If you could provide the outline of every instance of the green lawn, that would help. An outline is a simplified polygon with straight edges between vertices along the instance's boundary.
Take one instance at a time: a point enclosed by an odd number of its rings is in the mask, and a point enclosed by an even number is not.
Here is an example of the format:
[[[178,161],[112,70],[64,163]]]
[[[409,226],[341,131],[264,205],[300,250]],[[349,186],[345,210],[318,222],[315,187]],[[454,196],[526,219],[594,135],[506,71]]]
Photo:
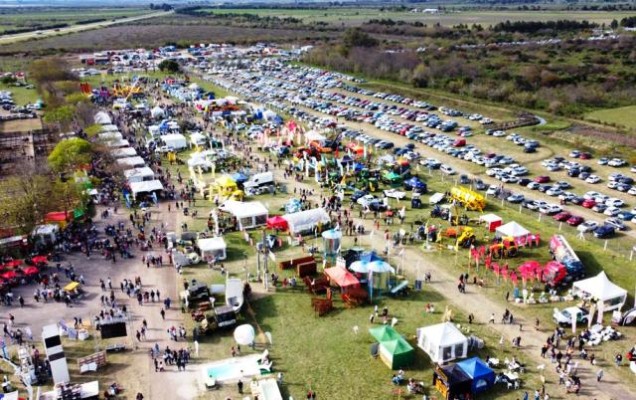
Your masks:
[[[589,113],[584,117],[591,121],[619,127],[623,127],[633,131],[636,131],[636,105],[630,106],[617,108],[600,110]]]
[[[0,83],[0,91],[11,91],[13,94],[13,99],[17,105],[24,105],[38,101],[39,95],[35,89],[27,89],[23,87],[19,87]]]

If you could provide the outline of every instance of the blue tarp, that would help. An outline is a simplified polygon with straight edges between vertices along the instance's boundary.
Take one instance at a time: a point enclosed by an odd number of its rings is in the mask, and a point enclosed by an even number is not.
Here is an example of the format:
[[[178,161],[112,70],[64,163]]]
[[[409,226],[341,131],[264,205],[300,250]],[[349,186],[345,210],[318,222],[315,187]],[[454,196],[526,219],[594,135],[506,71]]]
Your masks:
[[[240,172],[236,172],[238,173],[235,173],[231,176],[234,181],[238,183],[242,183],[248,180],[248,176]]]
[[[472,379],[472,390],[475,395],[488,389],[494,385],[495,377],[495,372],[483,361],[479,357],[475,357],[462,361],[456,364]]]

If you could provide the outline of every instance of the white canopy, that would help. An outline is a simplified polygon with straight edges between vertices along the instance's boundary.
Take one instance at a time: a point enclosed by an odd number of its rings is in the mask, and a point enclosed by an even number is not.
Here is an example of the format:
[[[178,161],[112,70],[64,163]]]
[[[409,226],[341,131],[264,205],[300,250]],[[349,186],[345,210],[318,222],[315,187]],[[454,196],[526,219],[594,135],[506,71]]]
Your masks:
[[[154,172],[150,167],[144,166],[144,167],[125,170],[123,173],[125,177],[129,183],[134,182],[140,182],[146,180],[150,180],[147,178],[154,178]]]
[[[176,150],[179,150],[187,147],[187,142],[185,136],[181,134],[169,134],[161,136],[161,140],[169,147]]]
[[[122,166],[133,167],[141,167],[146,165],[146,164],[143,158],[139,156],[135,156],[133,157],[129,157],[123,158],[116,160],[118,164]]]
[[[152,181],[129,182],[129,184],[134,198],[141,193],[146,193],[161,190],[165,189],[164,188],[160,180],[150,180]]]
[[[445,363],[452,360],[466,357],[468,350],[468,340],[455,325],[449,322],[439,324],[420,328],[419,327],[416,331],[418,345],[424,352],[428,354],[433,362],[438,363]]]
[[[132,157],[137,156],[137,153],[135,149],[130,147],[125,147],[127,148],[119,148],[111,150],[111,153],[114,158],[121,158]]]
[[[116,125],[110,124],[106,124],[108,125],[102,125],[101,128],[100,132],[114,132],[119,131],[119,129]]]
[[[492,214],[486,214],[479,217],[479,221],[483,221],[489,224],[490,223],[500,221],[502,220],[502,218],[496,215],[491,213]]]
[[[122,139],[119,139],[115,140],[109,140],[104,143],[109,147],[114,148],[130,147],[130,143],[127,141],[129,140]]]
[[[100,111],[95,114],[94,119],[95,124],[105,125],[113,123],[110,117],[106,112]]]
[[[231,200],[228,200],[219,207],[220,210],[231,214],[238,219],[239,229],[247,229],[265,225],[268,217],[268,210],[262,203],[257,201],[247,202],[243,202]]]
[[[329,216],[323,208],[317,208],[284,215],[283,218],[287,221],[289,230],[291,234],[297,234],[306,231],[310,231],[320,223],[324,224],[328,224],[330,220]]]
[[[203,134],[199,132],[195,132],[190,134],[190,140],[191,144],[195,145],[199,145],[204,144],[207,139],[207,137]]]
[[[98,138],[103,141],[107,141],[120,140],[124,139],[121,133],[117,131],[111,131],[109,132],[105,132],[98,134]]]
[[[226,249],[227,247],[223,237],[216,237],[212,238],[197,239],[197,245],[200,249],[202,258],[208,260],[224,260],[226,257]]]
[[[586,298],[594,298],[604,302],[602,310],[604,312],[620,310],[626,301],[627,294],[626,290],[611,282],[604,271],[603,271],[596,276],[579,281],[573,283],[573,294]]]
[[[327,139],[325,136],[313,130],[312,130],[305,133],[305,140],[307,143],[311,141],[319,141],[321,142]]]
[[[516,222],[512,221],[502,226],[496,228],[496,236],[503,237],[511,237],[515,238],[524,237],[528,236],[531,232]]]

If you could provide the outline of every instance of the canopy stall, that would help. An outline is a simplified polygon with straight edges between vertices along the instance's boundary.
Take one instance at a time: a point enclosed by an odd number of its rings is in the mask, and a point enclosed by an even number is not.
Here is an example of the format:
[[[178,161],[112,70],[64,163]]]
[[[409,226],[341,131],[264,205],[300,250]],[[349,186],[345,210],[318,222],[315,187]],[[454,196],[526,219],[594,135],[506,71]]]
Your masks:
[[[122,134],[120,132],[116,131],[112,131],[108,132],[99,133],[97,138],[101,141],[109,141],[122,140],[123,138]]]
[[[272,229],[276,230],[285,231],[288,229],[287,221],[281,216],[274,216],[267,219],[266,224],[268,229]]]
[[[398,339],[402,337],[393,327],[386,325],[377,326],[369,329],[369,332],[376,341],[381,342],[389,341]]]
[[[155,175],[153,170],[149,167],[145,166],[140,168],[135,168],[126,170],[123,172],[124,176],[129,183],[153,180]]]
[[[479,357],[475,357],[456,363],[472,380],[471,386],[473,394],[478,394],[494,386],[495,378],[495,372],[483,361]]]
[[[163,141],[167,147],[176,150],[186,149],[187,145],[187,141],[184,135],[177,133],[173,133],[175,134],[170,134],[164,135],[159,138]]]
[[[231,196],[234,192],[238,190],[238,186],[234,180],[228,175],[223,175],[215,180],[214,185],[217,191],[223,196]]]
[[[512,221],[504,225],[497,227],[495,231],[496,232],[495,237],[511,237],[514,239],[522,238],[526,238],[532,233],[516,222]]]
[[[488,214],[480,216],[479,221],[485,223],[485,225],[489,231],[490,232],[495,232],[497,228],[501,226],[503,222],[502,218],[496,215],[491,213],[492,214]]]
[[[311,232],[316,227],[320,225],[323,226],[330,223],[330,218],[326,211],[322,208],[317,208],[284,215],[283,217],[287,222],[289,230],[292,235],[302,234],[304,232]]]
[[[118,132],[119,130],[119,129],[116,125],[110,124],[106,125],[102,125],[100,131],[101,132]]]
[[[199,146],[205,144],[207,141],[207,136],[199,132],[195,132],[190,134],[190,147]]]
[[[404,339],[401,336],[400,338],[388,341],[381,342],[379,348],[379,355],[382,361],[390,368],[394,370],[403,368],[411,364],[414,358],[415,352],[414,348]]]
[[[340,267],[332,267],[324,269],[324,274],[329,278],[330,282],[342,288],[355,287],[360,285],[359,280],[352,274],[344,268]]]
[[[117,159],[137,156],[137,153],[135,149],[131,147],[128,147],[124,148],[119,148],[111,150],[110,152],[113,157]]]
[[[232,200],[227,200],[220,208],[221,211],[231,213],[237,220],[239,230],[254,228],[265,225],[267,222],[268,214],[268,210],[262,203],[257,201],[247,202],[243,202]]]
[[[96,113],[94,117],[94,121],[96,124],[103,125],[107,125],[112,124],[112,120],[109,115],[105,112],[101,111]]]
[[[216,260],[225,260],[227,255],[226,252],[227,247],[223,237],[215,237],[213,238],[206,238],[197,240],[197,245],[201,252],[201,257],[207,261]]]
[[[573,283],[573,294],[588,299],[588,298],[595,299],[603,302],[602,312],[607,312],[621,309],[625,303],[627,296],[627,292],[626,290],[611,282],[604,271],[593,277],[582,280]]]
[[[130,147],[130,143],[125,139],[112,139],[114,140],[109,140],[105,141],[105,145],[111,148],[121,148]]]
[[[142,167],[146,165],[145,161],[142,157],[138,156],[133,156],[135,157],[129,157],[118,159],[116,160],[119,165],[125,167],[133,168]]]
[[[438,363],[445,363],[460,358],[466,358],[468,350],[468,340],[455,325],[449,322],[443,323],[417,329],[416,331],[418,347],[428,354],[432,361]]]
[[[439,391],[443,398],[449,400],[459,398],[471,398],[472,384],[471,379],[458,365],[454,364],[442,367],[438,365],[435,368],[433,376],[433,386]]]
[[[161,191],[165,189],[164,188],[160,180],[152,180],[150,181],[130,182],[129,184],[133,197],[136,198],[140,194],[145,193],[149,193],[157,191]]]

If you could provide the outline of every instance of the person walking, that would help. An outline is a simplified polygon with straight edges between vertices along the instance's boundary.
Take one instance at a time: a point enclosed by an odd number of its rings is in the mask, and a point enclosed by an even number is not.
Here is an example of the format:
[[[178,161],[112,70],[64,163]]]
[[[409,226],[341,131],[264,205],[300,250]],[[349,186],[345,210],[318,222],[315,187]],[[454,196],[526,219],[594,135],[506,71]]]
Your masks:
[[[282,372],[278,372],[277,379],[278,385],[282,386],[283,382],[283,374]]]
[[[489,320],[489,325],[490,323],[495,324],[495,313],[492,313]]]
[[[163,307],[160,312],[162,319],[163,320],[165,320],[165,311]]]
[[[602,369],[599,369],[596,374],[597,382],[600,382],[602,380],[604,373]]]
[[[243,394],[243,383],[239,378],[239,382],[238,380],[237,384],[239,394]]]

